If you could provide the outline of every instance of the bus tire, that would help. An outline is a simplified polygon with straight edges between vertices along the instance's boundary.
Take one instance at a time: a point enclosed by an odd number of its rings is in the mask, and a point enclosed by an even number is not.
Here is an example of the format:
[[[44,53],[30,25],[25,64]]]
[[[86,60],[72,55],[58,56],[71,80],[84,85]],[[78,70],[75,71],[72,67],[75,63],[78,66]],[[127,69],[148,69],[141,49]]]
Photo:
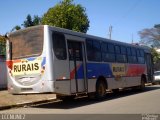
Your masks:
[[[145,88],[145,77],[142,77],[141,80],[140,90],[143,91]]]
[[[105,98],[106,94],[106,88],[107,90],[105,82],[101,80],[99,80],[98,82],[97,80],[96,88],[95,97],[97,100],[101,100]]]

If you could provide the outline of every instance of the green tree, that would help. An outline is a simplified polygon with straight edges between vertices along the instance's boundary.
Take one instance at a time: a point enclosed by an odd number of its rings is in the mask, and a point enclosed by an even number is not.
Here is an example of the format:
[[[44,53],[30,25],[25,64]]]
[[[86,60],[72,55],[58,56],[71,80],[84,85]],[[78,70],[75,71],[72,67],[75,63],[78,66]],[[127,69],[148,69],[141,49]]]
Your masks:
[[[6,53],[6,40],[5,36],[1,35],[0,36],[0,49],[1,47],[0,51],[0,55],[4,55],[5,57]]]
[[[89,22],[88,17],[86,13],[86,9],[79,4],[73,4],[73,0],[64,0],[62,1],[53,7],[48,10],[44,15],[42,18],[42,24],[45,24],[58,27],[64,28],[72,30],[79,32],[81,32],[86,33],[89,27]]]
[[[29,14],[28,14],[25,21],[24,20],[23,24],[19,25],[16,25],[16,26],[12,28],[11,32],[18,30],[22,29],[20,28],[25,28],[33,26],[40,25],[41,23],[41,17],[37,16],[39,15],[34,15],[33,19],[32,16]]]
[[[17,25],[10,31],[12,32],[16,30],[20,30],[22,28],[18,25]]]
[[[153,60],[154,64],[158,62],[159,60],[160,62],[160,54],[153,48],[151,48],[151,53],[153,57]]]
[[[39,15],[34,15],[33,20],[33,26],[40,25],[41,23],[41,17],[37,16]]]
[[[160,24],[157,24],[153,27],[157,28],[160,28]]]
[[[31,14],[27,15],[26,19],[22,25],[26,28],[34,25],[33,24],[33,23],[31,15],[29,15]]]
[[[41,18],[36,15],[32,18],[30,14],[28,14],[26,18],[26,19],[22,25],[24,28],[30,27],[33,26],[40,25],[41,23]]]
[[[153,48],[151,48],[151,53],[153,57],[154,69],[155,71],[160,70],[160,54]]]

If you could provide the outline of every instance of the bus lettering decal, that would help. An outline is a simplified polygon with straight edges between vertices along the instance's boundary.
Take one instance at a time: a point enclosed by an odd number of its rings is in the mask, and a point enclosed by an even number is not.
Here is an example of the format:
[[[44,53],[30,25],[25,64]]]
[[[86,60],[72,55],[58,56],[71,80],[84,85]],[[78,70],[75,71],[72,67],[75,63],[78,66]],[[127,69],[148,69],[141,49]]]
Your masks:
[[[38,63],[36,63],[34,64],[35,70],[37,70],[39,69]]]
[[[24,62],[22,61],[13,63],[13,68],[12,73],[15,77],[17,75],[21,75],[34,74],[41,73],[41,64],[42,60],[40,59],[36,59],[32,61],[28,61]]]
[[[125,73],[125,64],[112,64],[112,71],[114,76],[121,75],[123,75],[124,77]]]
[[[34,69],[31,70],[31,67],[29,63],[27,66],[27,71],[31,71]],[[32,64],[31,63],[31,65],[32,65]]]
[[[14,65],[14,72],[28,71],[32,71],[40,69],[39,68],[38,63],[33,63],[35,64],[26,64],[18,65]]]
[[[18,68],[18,72],[21,72],[21,64],[19,68],[19,66],[17,66]]]
[[[113,72],[124,72],[124,67],[118,67],[120,66],[115,67],[114,65],[113,70]]]
[[[18,68],[15,64],[14,68],[14,72],[15,72],[19,71],[17,70]]]
[[[22,66],[22,71],[26,71],[26,65],[24,63]]]

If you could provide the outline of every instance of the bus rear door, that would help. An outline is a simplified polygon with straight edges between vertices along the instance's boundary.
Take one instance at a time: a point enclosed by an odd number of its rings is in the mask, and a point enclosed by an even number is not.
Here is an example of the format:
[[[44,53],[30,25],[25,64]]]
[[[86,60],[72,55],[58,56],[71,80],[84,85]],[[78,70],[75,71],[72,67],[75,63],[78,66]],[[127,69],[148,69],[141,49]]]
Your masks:
[[[81,41],[76,41],[75,39],[73,40],[74,39],[69,39],[67,43],[68,44],[68,48],[69,62],[69,67],[71,83],[71,93],[85,92],[87,91],[86,72],[86,67],[85,60],[86,62],[85,58],[84,49],[85,51],[84,47],[84,43]],[[70,38],[72,38],[71,36]]]

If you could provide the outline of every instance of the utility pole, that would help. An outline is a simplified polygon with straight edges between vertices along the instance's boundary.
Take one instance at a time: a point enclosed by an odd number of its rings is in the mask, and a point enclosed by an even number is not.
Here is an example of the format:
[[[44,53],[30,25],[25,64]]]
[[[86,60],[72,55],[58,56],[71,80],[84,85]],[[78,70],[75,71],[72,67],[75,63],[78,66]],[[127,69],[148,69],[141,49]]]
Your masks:
[[[109,39],[113,38],[112,37],[112,26],[110,24],[109,29]]]
[[[134,41],[134,37],[132,33],[132,45]]]

